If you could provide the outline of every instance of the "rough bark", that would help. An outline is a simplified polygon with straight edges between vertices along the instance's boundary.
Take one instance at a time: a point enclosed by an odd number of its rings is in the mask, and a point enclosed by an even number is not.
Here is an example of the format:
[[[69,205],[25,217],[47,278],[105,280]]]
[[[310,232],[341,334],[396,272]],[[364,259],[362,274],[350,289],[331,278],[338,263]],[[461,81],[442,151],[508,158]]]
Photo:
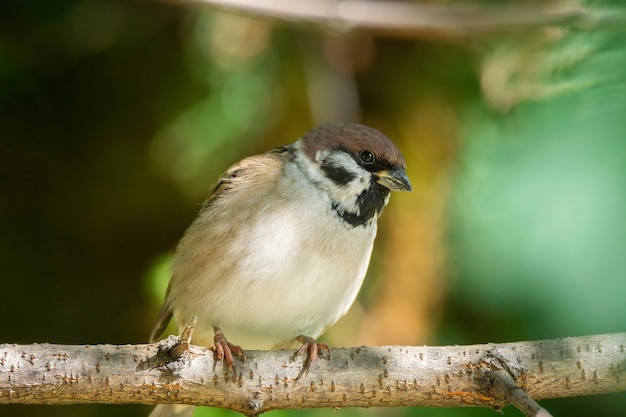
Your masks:
[[[250,415],[276,409],[294,409],[324,407],[423,406],[484,406],[497,409],[507,405],[512,397],[498,380],[502,370],[532,399],[540,399],[626,391],[626,333],[513,343],[439,347],[386,346],[333,349],[331,360],[319,359],[307,375],[296,381],[303,359],[292,361],[293,351],[246,351],[246,362],[236,361],[236,377],[217,361],[209,348],[184,345],[178,359],[170,358],[178,338],[172,336],[161,343],[142,345],[92,345],[74,346],[43,344],[24,345],[0,344],[0,403],[50,404],[99,403],[184,403],[228,408]]]

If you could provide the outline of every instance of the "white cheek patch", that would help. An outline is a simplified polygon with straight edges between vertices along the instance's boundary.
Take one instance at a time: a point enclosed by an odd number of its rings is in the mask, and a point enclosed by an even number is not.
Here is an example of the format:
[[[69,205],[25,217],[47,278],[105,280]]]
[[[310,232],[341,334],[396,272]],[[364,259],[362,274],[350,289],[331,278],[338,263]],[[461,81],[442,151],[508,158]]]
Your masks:
[[[295,162],[299,172],[303,173],[308,180],[312,182],[328,196],[330,206],[341,216],[346,213],[351,215],[347,217],[357,217],[361,215],[361,208],[358,198],[364,192],[369,189],[372,183],[372,174],[358,165],[356,161],[347,153],[339,151],[320,150],[316,152],[313,160],[306,156],[301,150],[301,142],[297,141],[294,145]]]
[[[338,203],[340,209],[358,215],[360,210],[359,205],[357,200],[359,195],[369,188],[371,183],[371,174],[357,164],[351,156],[345,152],[324,150],[316,152],[315,159],[319,166],[324,166],[331,170],[342,173],[344,182],[331,179],[327,175],[325,179],[328,184],[327,189],[331,195],[334,201]]]

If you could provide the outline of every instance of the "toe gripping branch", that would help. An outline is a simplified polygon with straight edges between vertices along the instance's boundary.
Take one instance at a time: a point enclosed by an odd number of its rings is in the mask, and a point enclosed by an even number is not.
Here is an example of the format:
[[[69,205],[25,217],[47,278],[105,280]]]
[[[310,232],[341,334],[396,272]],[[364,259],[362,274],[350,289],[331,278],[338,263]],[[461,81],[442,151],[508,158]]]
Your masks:
[[[303,376],[308,375],[309,370],[316,361],[319,356],[322,356],[319,353],[324,350],[328,352],[328,360],[331,360],[331,351],[327,343],[323,342],[318,343],[316,340],[308,336],[300,335],[295,339],[303,343],[299,350],[295,353],[293,358],[294,360],[306,352],[308,352],[308,356],[305,360],[302,368],[296,378],[297,381]]]
[[[187,326],[180,337],[170,336],[164,341],[160,342],[157,354],[146,361],[139,364],[139,369],[156,368],[162,367],[177,361],[182,358],[189,349],[190,344],[197,322],[195,315]],[[322,352],[327,351],[327,360],[331,360],[331,351],[327,343],[323,342],[316,342],[316,340],[310,337],[301,335],[295,338],[303,344],[292,358],[294,360],[306,353],[308,354],[300,371],[295,380],[299,380],[302,376],[306,376],[319,357],[323,357]],[[234,355],[239,356],[245,363],[245,355],[243,349],[239,346],[232,344],[228,341],[219,327],[214,326],[215,333],[213,350],[215,351],[218,360],[225,362],[230,372],[236,373],[234,363]]]
[[[157,354],[139,365],[141,369],[162,367],[179,360],[189,351],[190,344],[197,322],[197,316],[194,316],[180,336],[170,336],[165,340],[160,343]],[[243,349],[236,345],[229,343],[219,327],[214,327],[215,332],[213,349],[216,354],[218,360],[226,362],[229,371],[235,372],[233,354],[237,355],[245,361],[245,357]]]
[[[245,363],[245,355],[243,349],[239,346],[232,344],[227,340],[222,331],[218,326],[214,326],[214,348],[213,348],[216,353],[218,360],[226,362],[228,368],[231,372],[235,373],[234,360],[233,354],[238,355]]]

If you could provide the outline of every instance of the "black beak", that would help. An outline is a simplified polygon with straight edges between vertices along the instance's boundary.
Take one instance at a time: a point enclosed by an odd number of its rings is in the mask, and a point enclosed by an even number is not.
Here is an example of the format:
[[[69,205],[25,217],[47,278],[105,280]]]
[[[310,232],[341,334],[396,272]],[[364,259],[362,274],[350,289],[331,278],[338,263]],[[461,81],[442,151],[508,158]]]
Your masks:
[[[377,172],[376,174],[378,178],[377,182],[392,191],[411,191],[412,187],[404,169],[405,168],[394,168],[396,169],[385,170]]]

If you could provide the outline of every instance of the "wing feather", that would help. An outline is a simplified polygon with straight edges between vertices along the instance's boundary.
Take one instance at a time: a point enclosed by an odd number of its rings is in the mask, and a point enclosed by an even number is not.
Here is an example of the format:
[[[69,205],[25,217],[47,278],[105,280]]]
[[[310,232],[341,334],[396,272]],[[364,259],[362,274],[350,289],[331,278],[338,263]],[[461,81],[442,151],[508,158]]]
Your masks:
[[[233,232],[244,226],[251,209],[255,204],[253,196],[260,198],[268,198],[279,184],[279,180],[286,160],[290,159],[290,146],[283,146],[267,153],[246,158],[230,167],[212,187],[211,191],[206,199],[198,216],[186,231],[177,248],[173,263],[173,274],[162,306],[150,337],[152,342],[159,337],[170,321],[175,311],[184,301],[180,299],[173,301],[173,298],[179,298],[180,294],[189,294],[208,291],[217,284],[220,269],[227,268],[228,260],[223,259],[230,254],[224,252],[224,243],[228,241]],[[215,273],[208,279],[203,273],[208,267]],[[186,323],[178,323],[180,327]]]

